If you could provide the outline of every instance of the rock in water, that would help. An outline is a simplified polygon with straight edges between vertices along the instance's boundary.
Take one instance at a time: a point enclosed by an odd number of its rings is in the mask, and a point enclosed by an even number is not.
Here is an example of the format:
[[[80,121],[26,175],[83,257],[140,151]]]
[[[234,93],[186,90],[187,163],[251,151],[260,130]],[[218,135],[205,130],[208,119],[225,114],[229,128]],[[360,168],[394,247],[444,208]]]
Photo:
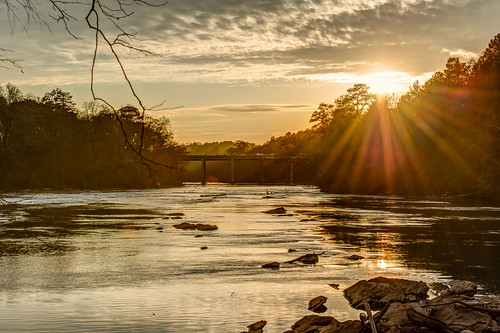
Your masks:
[[[463,295],[469,296],[473,296],[476,294],[477,290],[477,285],[474,283],[469,281],[461,280],[454,280],[449,283],[449,291],[450,293]]]
[[[177,229],[188,230],[196,230],[205,231],[216,230],[219,228],[215,225],[213,225],[198,223],[194,224],[196,223],[183,222],[183,223],[173,225],[173,227]]]
[[[271,263],[267,263],[261,266],[262,268],[279,269],[280,267],[280,263],[276,262],[269,262]]]
[[[287,262],[285,263],[293,263],[298,261],[304,264],[316,264],[319,260],[319,258],[317,254],[313,253],[311,254],[306,254]]]
[[[284,214],[286,213],[286,209],[282,207],[277,208],[266,211],[264,211],[264,213],[271,214]]]
[[[351,306],[357,309],[363,310],[366,302],[369,304],[372,310],[381,310],[387,303],[398,302],[402,303],[413,302],[426,299],[429,288],[424,282],[420,282],[401,279],[393,279],[382,277],[378,277],[368,280],[362,280],[350,287],[344,290],[344,296],[349,302]]]
[[[255,333],[259,333],[263,332],[263,330],[264,326],[268,323],[266,322],[268,321],[262,320],[260,321],[259,321],[247,326],[248,330],[248,332]]]
[[[327,309],[327,307],[323,304],[327,301],[327,297],[323,296],[319,296],[310,300],[308,306],[308,310],[310,310],[317,313],[322,313],[326,311]]]
[[[291,327],[292,331],[287,331],[287,333],[303,333],[307,332],[328,333],[360,333],[363,327],[360,321],[356,320],[349,320],[344,322],[340,322],[333,317],[329,316],[310,315],[304,317],[298,321]]]
[[[352,255],[346,259],[349,259],[347,260],[353,261],[357,261],[365,258],[362,256],[356,255]]]

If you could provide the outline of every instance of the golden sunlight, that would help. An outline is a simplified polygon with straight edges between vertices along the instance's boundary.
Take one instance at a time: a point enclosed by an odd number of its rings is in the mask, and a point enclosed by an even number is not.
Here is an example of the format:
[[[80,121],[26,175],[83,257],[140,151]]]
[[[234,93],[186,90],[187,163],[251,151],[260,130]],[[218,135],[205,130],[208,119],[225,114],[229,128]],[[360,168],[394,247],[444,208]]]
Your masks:
[[[408,89],[411,79],[407,73],[399,72],[378,72],[367,74],[362,76],[363,83],[367,84],[370,88],[370,92],[377,94],[390,94],[395,93],[402,92]]]

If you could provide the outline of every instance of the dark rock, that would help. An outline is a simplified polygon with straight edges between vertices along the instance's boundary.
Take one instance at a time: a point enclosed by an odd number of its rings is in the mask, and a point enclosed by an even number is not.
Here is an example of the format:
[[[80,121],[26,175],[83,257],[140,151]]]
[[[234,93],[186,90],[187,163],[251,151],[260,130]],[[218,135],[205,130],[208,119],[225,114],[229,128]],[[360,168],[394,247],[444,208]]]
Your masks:
[[[331,286],[333,288],[338,290],[339,288],[339,284],[332,283],[327,285]]]
[[[183,222],[183,223],[173,225],[173,227],[177,229],[188,230],[200,230],[204,231],[211,230],[216,230],[219,228],[215,225],[204,224],[198,223],[196,224],[187,222]]]
[[[284,214],[286,213],[286,209],[282,207],[277,208],[266,211],[264,211],[264,213],[271,214]]]
[[[421,332],[421,327],[426,327],[443,332],[463,332],[463,330],[469,330],[477,333],[496,332],[500,332],[500,327],[496,321],[492,319],[490,315],[482,311],[478,311],[466,305],[472,302],[475,303],[473,299],[462,295],[443,295],[430,300],[403,304],[399,303],[392,303],[387,311],[381,318],[379,322],[379,327],[382,332],[390,333],[403,332]],[[429,327],[433,325],[439,326]],[[404,327],[404,331],[400,330]]]
[[[327,297],[323,296],[319,296],[310,300],[308,306],[308,310],[310,310],[317,313],[324,313],[327,309],[324,303],[326,303],[327,299]]]
[[[261,266],[262,268],[279,269],[280,267],[280,263],[276,262],[269,262],[271,263],[267,263]]]
[[[368,280],[362,280],[350,287],[344,290],[344,295],[352,307],[362,310],[364,309],[364,303],[368,303],[372,310],[381,310],[387,303],[398,302],[402,303],[413,302],[426,299],[429,288],[424,282],[420,282],[401,279],[391,279],[383,277],[379,277]]]
[[[295,249],[288,249],[288,251],[289,253],[298,251]]]
[[[248,332],[256,333],[258,332],[262,332],[263,330],[263,329],[267,323],[267,321],[263,320],[256,322],[247,326],[248,330]]]
[[[458,294],[462,295],[473,296],[476,294],[477,290],[477,285],[472,282],[463,280],[454,280],[449,283],[449,292],[453,294]]]
[[[199,196],[201,197],[218,197],[225,196],[228,194],[222,193],[220,194],[205,194]]]
[[[165,215],[167,216],[182,216],[186,215],[184,213],[180,213],[175,212],[173,213],[169,213]]]
[[[306,254],[287,262],[285,263],[290,263],[299,262],[305,264],[316,264],[319,260],[318,254],[313,253],[311,254]]]
[[[270,199],[275,197],[271,196],[267,195],[267,196],[262,197],[262,199]]]
[[[193,237],[198,238],[200,238],[204,236],[205,235],[198,234]]]
[[[362,256],[356,255],[352,255],[350,256],[346,259],[353,261],[357,261],[365,258]]]
[[[207,246],[203,246],[199,248],[202,250],[206,250],[209,248]]]
[[[292,326],[292,330],[286,332],[295,333],[359,333],[363,327],[360,321],[354,320],[350,320],[343,322],[339,322],[333,317],[327,316],[311,315],[304,317],[298,321]]]
[[[157,227],[156,230],[162,230],[165,228],[161,227]]]

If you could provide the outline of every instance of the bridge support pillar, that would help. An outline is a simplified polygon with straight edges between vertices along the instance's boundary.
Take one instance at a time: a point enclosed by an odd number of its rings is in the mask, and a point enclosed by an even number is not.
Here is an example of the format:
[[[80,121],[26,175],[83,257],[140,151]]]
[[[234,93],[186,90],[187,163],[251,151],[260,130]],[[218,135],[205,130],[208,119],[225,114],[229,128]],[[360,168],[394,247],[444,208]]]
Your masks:
[[[206,185],[207,181],[206,163],[206,161],[207,160],[203,159],[201,161],[201,178],[202,176],[201,183],[202,185]]]
[[[264,180],[263,165],[263,158],[260,158],[259,161],[259,184],[262,185],[264,184]]]
[[[232,159],[230,160],[231,166],[230,164],[231,172],[231,183],[233,186],[235,182],[234,177],[234,159]]]

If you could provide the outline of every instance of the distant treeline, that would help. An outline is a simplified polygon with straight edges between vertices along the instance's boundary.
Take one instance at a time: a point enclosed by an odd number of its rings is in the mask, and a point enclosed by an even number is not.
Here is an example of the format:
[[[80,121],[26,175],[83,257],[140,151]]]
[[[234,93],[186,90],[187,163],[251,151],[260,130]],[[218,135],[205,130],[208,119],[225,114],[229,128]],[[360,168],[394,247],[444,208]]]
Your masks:
[[[180,178],[177,173],[177,160],[184,152],[184,148],[176,144],[173,140],[167,119],[155,119],[147,117],[143,120],[137,108],[130,106],[123,107],[115,112],[94,102],[85,103],[83,110],[78,110],[69,93],[56,89],[41,98],[23,95],[17,87],[8,84],[0,88],[0,189],[36,189],[47,188],[56,189],[79,188],[136,188],[162,186],[171,186],[180,184]]]
[[[498,198],[500,182],[500,33],[490,41],[487,48],[477,60],[465,63],[455,57],[449,58],[443,71],[436,72],[424,85],[416,82],[407,93],[398,98],[391,96],[382,97],[371,94],[366,85],[356,84],[331,104],[321,103],[310,119],[313,124],[311,129],[270,139],[266,144],[248,149],[247,153],[272,153],[281,155],[308,156],[311,162],[311,170],[320,186],[326,191],[340,193],[427,195],[431,194],[472,195]]]

